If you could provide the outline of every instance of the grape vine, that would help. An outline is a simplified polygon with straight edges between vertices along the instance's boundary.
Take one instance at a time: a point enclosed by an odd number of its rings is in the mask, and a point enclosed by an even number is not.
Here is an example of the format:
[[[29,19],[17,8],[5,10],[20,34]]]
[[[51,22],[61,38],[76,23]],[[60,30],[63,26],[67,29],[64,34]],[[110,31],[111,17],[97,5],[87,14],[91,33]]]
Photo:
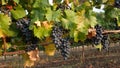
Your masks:
[[[37,49],[39,44],[40,47],[40,42],[46,42],[45,39],[50,37],[51,39],[52,37],[53,44],[51,45],[54,49],[54,45],[54,43],[57,50],[60,51],[65,60],[69,58],[70,51],[69,50],[70,46],[72,45],[70,39],[72,39],[72,43],[76,43],[80,41],[85,42],[88,40],[88,42],[92,42],[92,44],[96,45],[96,46],[100,44],[102,45],[102,48],[108,51],[109,47],[109,39],[112,37],[109,35],[106,34],[108,33],[104,33],[104,30],[119,30],[120,24],[120,1],[118,0],[112,1],[114,0],[106,0],[108,1],[99,0],[93,1],[95,0],[74,0],[76,1],[69,0],[65,0],[62,2],[59,1],[61,0],[54,0],[52,5],[50,5],[48,0],[0,0],[0,40],[3,40],[1,41],[0,42],[0,50],[6,51],[7,48],[9,51],[13,44],[14,45],[18,46],[17,44],[24,47],[19,50],[25,50],[23,51],[29,52]],[[8,42],[7,40],[6,40],[9,36],[11,40],[12,39],[13,40]],[[50,39],[47,43],[51,41]],[[7,44],[12,44],[10,45],[5,45]],[[15,43],[15,42],[19,42],[20,43]],[[119,31],[116,32],[119,33]],[[17,38],[18,40],[15,39]],[[3,41],[4,39],[4,43]],[[4,48],[3,46],[4,44]]]

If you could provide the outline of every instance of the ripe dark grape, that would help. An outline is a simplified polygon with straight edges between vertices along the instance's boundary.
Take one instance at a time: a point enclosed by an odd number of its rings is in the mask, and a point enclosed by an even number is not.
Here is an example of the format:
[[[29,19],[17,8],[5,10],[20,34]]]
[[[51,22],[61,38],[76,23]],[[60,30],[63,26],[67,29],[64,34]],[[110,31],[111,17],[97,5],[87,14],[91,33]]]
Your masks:
[[[35,50],[37,46],[36,43],[37,45],[38,39],[36,36],[35,38],[32,30],[29,30],[30,20],[31,19],[23,18],[21,19],[19,19],[16,23],[18,29],[19,29],[22,36],[24,42],[28,45],[25,50],[28,51]]]
[[[104,35],[102,34],[103,30],[101,26],[100,25],[96,25],[95,27],[96,31],[96,36],[92,38],[93,44],[97,45],[101,43],[103,47],[104,50],[105,48],[108,52],[109,41],[108,40],[108,35]]]
[[[108,51],[109,42],[108,39],[108,35],[104,35],[101,41],[102,45],[103,45],[103,49],[106,49]]]
[[[96,35],[93,39],[94,44],[97,45],[100,43],[101,43],[101,41],[103,37],[102,33],[103,31],[102,27],[101,26],[97,24],[95,27],[96,31]]]
[[[53,26],[52,35],[53,41],[55,44],[57,49],[60,50],[61,54],[64,58],[65,61],[69,56],[69,53],[70,43],[68,38],[64,38],[62,37],[65,32],[66,31],[68,30],[66,30],[62,27],[57,24],[55,24],[54,28]]]

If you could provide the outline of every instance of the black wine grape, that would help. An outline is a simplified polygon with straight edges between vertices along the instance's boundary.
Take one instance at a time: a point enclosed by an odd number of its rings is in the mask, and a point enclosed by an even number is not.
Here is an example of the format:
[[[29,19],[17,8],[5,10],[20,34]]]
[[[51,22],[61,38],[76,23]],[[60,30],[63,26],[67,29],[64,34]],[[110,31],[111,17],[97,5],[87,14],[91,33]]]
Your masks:
[[[20,31],[21,37],[22,35],[23,40],[26,44],[27,45],[25,51],[28,51],[35,50],[37,47],[38,38],[34,36],[33,32],[34,31],[30,30],[29,31],[30,19],[26,18],[22,18],[18,20],[17,19],[16,25],[17,27]]]
[[[62,37],[64,33],[64,31],[67,31],[60,26],[56,24],[55,25],[53,28],[52,33],[52,37],[54,44],[55,42],[56,48],[56,49],[60,50],[61,54],[64,58],[65,61],[69,56],[69,54],[70,42],[68,38],[64,38]]]

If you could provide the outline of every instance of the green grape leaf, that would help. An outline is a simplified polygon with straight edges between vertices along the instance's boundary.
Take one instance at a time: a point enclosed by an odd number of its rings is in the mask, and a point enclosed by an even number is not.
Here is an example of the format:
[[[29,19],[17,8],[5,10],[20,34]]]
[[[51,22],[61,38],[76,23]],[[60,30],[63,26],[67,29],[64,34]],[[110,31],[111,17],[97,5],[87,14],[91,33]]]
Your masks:
[[[80,40],[83,41],[86,39],[86,34],[78,31],[74,31],[74,41],[77,42]]]
[[[52,30],[48,29],[47,29],[43,27],[38,27],[38,29],[35,25],[34,27],[34,31],[33,29],[34,33],[34,35],[40,39],[44,39],[42,38],[50,36],[50,31]]]
[[[2,0],[2,5],[3,5],[7,4],[6,0]]]
[[[91,27],[93,27],[97,24],[97,20],[96,17],[91,15],[89,19],[89,23]]]
[[[53,0],[53,2],[57,4],[61,3],[62,0]]]
[[[14,2],[16,2],[18,4],[20,0],[14,0]]]
[[[81,32],[79,32],[78,36],[78,40],[79,38],[82,42],[83,41],[86,39],[86,34]]]
[[[76,21],[77,16],[75,12],[71,10],[65,10],[65,16],[66,14],[65,19],[63,16],[61,19],[63,25],[66,29],[70,29],[71,30],[76,29],[78,21],[77,19]]]
[[[70,21],[76,23],[78,22],[75,22],[76,17],[76,13],[74,11],[70,10],[65,10],[66,18]]]
[[[78,36],[78,31],[74,31],[74,41],[77,42],[79,41]]]
[[[65,29],[69,29],[72,30],[76,29],[77,26],[76,23],[72,22],[67,19],[63,18],[61,18],[62,24]]]
[[[3,36],[3,34],[7,36],[16,36],[17,35],[17,29],[15,27],[14,29],[12,28],[16,26],[14,26],[10,23],[11,21],[10,17],[7,16],[9,15],[0,14],[0,32]],[[15,30],[16,32],[14,32]]]
[[[38,28],[34,26],[34,35],[40,39],[43,39],[44,37],[43,32],[44,34],[44,29],[41,27]]]
[[[50,6],[49,2],[47,1],[49,0],[36,0],[33,5],[33,8],[37,8],[41,7],[42,8]]]
[[[22,18],[26,16],[26,12],[25,11],[22,7],[23,6],[19,5],[17,6],[13,9],[11,10],[11,14],[14,19],[17,19]]]
[[[116,18],[119,14],[120,16],[120,9],[112,7],[110,7],[108,6],[105,10],[105,16],[108,18]]]
[[[117,23],[119,27],[120,25],[120,14],[117,18]]]
[[[49,21],[60,21],[61,15],[61,11],[59,10],[55,11],[50,9],[51,8],[47,8],[46,19]]]
[[[44,20],[45,12],[46,14],[45,10],[39,9],[41,8],[35,8],[37,9],[33,9],[31,12],[31,18],[34,19],[36,20],[34,21],[39,20]]]
[[[7,16],[9,15],[0,14],[0,28],[3,29],[9,28],[10,22],[11,21],[10,17]]]
[[[13,32],[11,32],[10,27],[10,21],[11,21],[10,17],[7,16],[9,15],[0,14],[0,29],[3,35],[4,34],[8,36],[11,36]]]

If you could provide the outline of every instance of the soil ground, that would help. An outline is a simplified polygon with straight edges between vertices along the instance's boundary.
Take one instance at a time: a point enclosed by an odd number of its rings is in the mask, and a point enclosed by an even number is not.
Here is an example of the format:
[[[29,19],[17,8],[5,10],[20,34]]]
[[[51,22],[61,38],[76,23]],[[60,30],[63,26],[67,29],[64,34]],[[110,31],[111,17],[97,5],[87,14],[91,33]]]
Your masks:
[[[69,59],[68,57],[68,60],[63,60],[63,57],[59,54],[61,53],[57,52],[56,53],[54,56],[50,57],[46,55],[42,52],[40,52],[40,58],[41,56],[40,60],[41,59],[38,63],[36,63],[34,67],[31,68],[120,68],[120,43],[111,43],[109,49],[109,51],[108,52],[104,50],[101,51],[101,52],[96,49],[93,47],[89,46],[85,46],[84,49],[84,57],[81,55],[83,54],[81,46],[79,47],[75,47],[70,49],[70,53],[71,52]],[[17,55],[13,55],[15,56],[7,56],[6,60],[4,57],[0,57],[0,68],[23,68],[23,64],[22,57]]]

